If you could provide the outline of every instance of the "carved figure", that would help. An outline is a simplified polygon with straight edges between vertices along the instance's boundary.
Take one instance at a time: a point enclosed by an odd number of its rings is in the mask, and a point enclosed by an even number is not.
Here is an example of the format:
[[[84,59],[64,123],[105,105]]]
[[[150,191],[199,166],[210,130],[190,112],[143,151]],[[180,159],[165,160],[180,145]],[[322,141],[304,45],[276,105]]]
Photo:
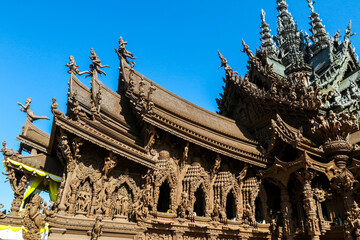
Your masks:
[[[316,11],[314,10],[314,6],[313,6],[315,3],[315,1],[311,0],[307,0],[311,11],[312,12]]]
[[[178,215],[181,219],[182,218],[186,217],[189,213],[189,203],[188,194],[186,192],[182,192],[181,195],[181,200],[180,204],[178,208]]]
[[[145,179],[145,183],[142,186],[143,189],[147,187],[147,186],[151,186],[152,183],[153,185],[154,177],[154,173],[152,169],[148,169],[147,173],[141,178],[144,179]]]
[[[112,152],[111,151],[109,157],[106,157],[105,160],[104,166],[103,168],[105,181],[107,179],[110,173],[116,166],[118,162],[117,156]]]
[[[151,148],[155,143],[155,138],[157,137],[157,133],[156,128],[152,125],[148,125],[149,127],[148,126],[147,130],[149,137],[148,141],[145,147],[145,149],[149,152]]]
[[[189,151],[189,143],[187,142],[184,148],[184,150],[181,161],[181,166],[183,167],[187,162],[189,155],[188,157]]]
[[[335,33],[334,38],[334,42],[339,43],[340,39],[341,35],[340,37],[340,32],[342,31],[339,30]]]
[[[14,155],[14,151],[12,149],[8,149],[7,146],[6,140],[5,142],[4,140],[2,144],[3,146],[3,147],[0,151],[1,152],[3,153],[4,157],[10,157]]]
[[[352,22],[350,19],[349,25],[347,27],[346,31],[345,40],[349,39],[350,37],[356,35],[356,33],[352,33]]]
[[[91,240],[97,240],[102,234],[102,226],[103,228],[102,219],[103,219],[102,215],[98,215],[100,216],[97,216],[96,220],[91,232]]]
[[[99,58],[95,52],[93,48],[92,47],[90,51],[91,55],[89,57],[92,61],[92,66],[90,66],[90,74],[92,75],[96,75],[98,72],[101,76],[103,73],[106,77],[106,73],[102,70],[100,69],[107,67],[111,67],[108,65],[102,65],[102,64]]]
[[[85,182],[80,192],[79,193],[77,201],[78,206],[77,208],[79,213],[86,213],[89,211],[91,203],[91,189],[89,183],[90,182]]]
[[[86,73],[88,73],[88,71],[86,71],[80,72],[78,66],[77,66],[73,56],[70,55],[69,58],[70,62],[65,65],[65,66],[69,67],[69,70],[67,72],[70,74],[75,74],[73,75],[79,74],[77,75],[82,75]]]
[[[213,212],[212,215],[212,219],[215,221],[219,221],[223,219],[223,218],[227,216],[226,215],[222,209],[221,204],[219,199],[215,199]]]
[[[131,68],[132,68],[136,65],[135,62],[129,61],[128,58],[132,59],[136,59],[133,54],[126,49],[127,42],[124,41],[122,37],[120,37],[119,40],[119,44],[118,49],[115,49],[115,51],[120,59],[120,57],[123,57],[128,64],[130,64]]]
[[[25,103],[25,105],[22,104],[18,102],[18,105],[21,105],[20,110],[26,113],[27,115],[28,120],[31,122],[41,119],[45,119],[50,120],[48,117],[44,116],[36,116],[32,110],[30,110],[30,105],[32,101],[32,99],[30,98],[28,98]]]
[[[125,216],[127,214],[129,206],[129,197],[128,197],[126,192],[121,193],[123,194],[119,193],[118,196],[118,200],[117,205],[118,203],[116,210],[116,214],[118,215]]]
[[[65,117],[64,113],[59,110],[58,109],[58,103],[56,102],[56,98],[54,97],[52,98],[51,111],[52,113],[57,116]]]
[[[211,175],[214,176],[220,168],[221,163],[221,159],[220,154],[217,154],[217,157],[216,157],[214,165],[212,170],[211,171]]]
[[[0,219],[6,217],[6,210],[5,210],[1,212],[0,210]],[[0,209],[4,208],[4,205],[0,203]]]
[[[83,112],[81,107],[80,106],[79,102],[76,100],[75,99],[74,106],[71,110],[74,114],[74,120],[78,121],[81,117],[88,118],[86,114],[86,113]]]
[[[23,217],[22,221],[23,225],[28,231],[23,231],[23,238],[27,240],[31,240],[40,239],[40,229],[44,228],[45,224],[44,220],[46,216],[41,211],[45,210],[46,204],[42,207],[43,201],[43,200],[37,193],[26,206],[24,212],[22,213]]]

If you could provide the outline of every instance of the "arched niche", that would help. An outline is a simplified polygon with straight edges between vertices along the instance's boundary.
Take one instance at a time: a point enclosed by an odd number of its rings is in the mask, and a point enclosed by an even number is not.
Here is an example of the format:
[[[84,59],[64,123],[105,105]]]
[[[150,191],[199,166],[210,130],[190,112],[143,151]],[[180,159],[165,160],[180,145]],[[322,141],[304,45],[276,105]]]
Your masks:
[[[227,219],[235,221],[237,216],[236,198],[236,196],[233,190],[229,191],[226,198],[225,207]]]
[[[261,223],[268,223],[272,220],[269,218],[268,211],[267,194],[264,186],[262,182],[259,187],[259,193],[255,201],[255,218],[256,222]]]
[[[268,211],[267,213],[271,219],[275,219],[278,225],[282,225],[283,222],[281,210],[281,189],[271,181],[267,179],[266,179],[264,180],[263,181],[264,187],[266,191],[267,197],[267,201]]]
[[[199,187],[198,187],[194,194],[195,202],[194,200],[193,211],[195,216],[199,216],[204,217],[206,214],[206,202],[205,193],[202,186],[201,186]]]
[[[171,190],[168,180],[166,179],[162,184],[159,189],[159,195],[157,205],[157,211],[160,212],[169,212],[170,208]]]

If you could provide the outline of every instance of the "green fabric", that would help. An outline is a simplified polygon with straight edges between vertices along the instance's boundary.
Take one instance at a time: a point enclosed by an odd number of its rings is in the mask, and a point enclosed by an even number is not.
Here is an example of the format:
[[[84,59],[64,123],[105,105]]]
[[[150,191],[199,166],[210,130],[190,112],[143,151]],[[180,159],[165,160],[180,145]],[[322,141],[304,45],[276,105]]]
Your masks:
[[[56,202],[58,190],[58,183],[53,181],[49,181],[49,194],[51,201]]]
[[[20,211],[22,211],[25,203],[25,201],[27,198],[28,197],[33,193],[42,181],[43,179],[43,177],[38,177],[37,175],[36,177],[32,177],[32,179],[30,183],[30,185],[27,189],[24,195],[24,197],[21,204],[20,209]]]

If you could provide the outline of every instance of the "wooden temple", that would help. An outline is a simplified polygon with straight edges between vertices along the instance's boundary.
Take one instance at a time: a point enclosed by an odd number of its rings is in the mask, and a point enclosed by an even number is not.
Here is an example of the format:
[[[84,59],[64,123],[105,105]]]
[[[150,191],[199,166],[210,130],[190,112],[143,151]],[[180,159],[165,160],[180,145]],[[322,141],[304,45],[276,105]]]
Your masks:
[[[19,152],[8,149],[4,141],[2,150],[9,182],[15,194],[10,213],[0,215],[0,225],[21,228],[23,239],[76,239],[193,240],[322,239],[360,239],[360,183],[360,138],[359,123],[360,75],[358,58],[350,40],[353,34],[350,23],[342,40],[339,32],[330,38],[311,0],[307,0],[310,8],[311,36],[298,29],[285,0],[277,0],[278,19],[277,34],[274,38],[265,19],[265,11],[261,12],[261,47],[254,54],[243,40],[244,51],[248,56],[248,73],[243,77],[233,70],[220,52],[221,66],[225,68],[224,91],[218,101],[219,113],[210,112],[179,97],[158,85],[135,70],[134,55],[126,49],[127,43],[121,37],[116,51],[120,61],[119,68],[118,91],[112,91],[101,82],[105,66],[92,48],[90,58],[92,62],[89,71],[80,72],[72,55],[68,64],[70,77],[66,115],[59,110],[55,98],[52,103],[53,120],[51,133],[47,134],[36,127],[32,122],[46,117],[36,115],[30,109],[31,97],[21,108],[27,115],[26,123],[17,139],[21,142]],[[40,191],[49,192],[52,204],[47,206],[39,195]],[[91,88],[86,87],[77,77],[84,74],[91,78]]]

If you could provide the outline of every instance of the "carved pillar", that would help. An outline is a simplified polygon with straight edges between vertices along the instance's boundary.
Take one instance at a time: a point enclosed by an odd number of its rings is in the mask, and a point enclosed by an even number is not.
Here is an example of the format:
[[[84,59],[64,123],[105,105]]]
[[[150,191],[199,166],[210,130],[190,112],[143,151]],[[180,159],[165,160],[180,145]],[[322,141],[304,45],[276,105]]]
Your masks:
[[[77,179],[73,179],[71,185],[70,183],[71,188],[71,192],[70,196],[69,203],[68,213],[70,214],[74,214],[75,212],[76,197],[78,189],[80,182],[81,181]]]
[[[316,204],[315,200],[313,197],[313,191],[311,187],[311,179],[307,178],[305,178],[303,191],[304,197],[304,207],[307,217],[307,227],[308,233],[311,237],[312,240],[318,240],[320,239],[320,235],[321,233],[319,227],[319,220],[318,220]]]
[[[289,197],[287,189],[284,187],[282,187],[281,190],[281,210],[283,217],[283,234],[287,240],[293,240],[291,219],[292,213],[292,208],[289,199]]]

